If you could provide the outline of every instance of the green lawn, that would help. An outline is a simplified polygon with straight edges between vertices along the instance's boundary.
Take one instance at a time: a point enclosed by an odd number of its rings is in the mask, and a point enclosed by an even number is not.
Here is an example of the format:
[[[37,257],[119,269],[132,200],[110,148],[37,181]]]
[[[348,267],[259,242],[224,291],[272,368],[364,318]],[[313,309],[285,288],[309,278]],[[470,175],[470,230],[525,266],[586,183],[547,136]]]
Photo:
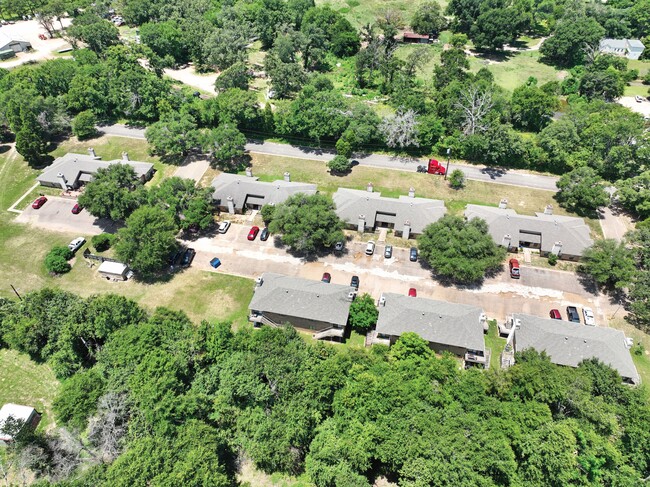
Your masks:
[[[643,349],[642,354],[631,353],[632,358],[643,383],[647,385],[650,384],[650,335],[646,334],[634,327],[622,318],[623,309],[614,310],[614,317],[608,316],[609,320],[609,325],[624,332],[626,336],[633,338],[635,345],[641,342]],[[632,351],[636,350],[633,347]]]
[[[505,348],[506,340],[498,336],[497,320],[489,320],[489,329],[485,336],[485,347],[491,351],[490,359],[490,363],[489,367],[493,369],[500,369],[500,356],[504,349]]]
[[[414,12],[419,4],[419,2],[411,0],[316,0],[316,6],[328,5],[334,10],[338,11],[343,14],[355,27],[360,27],[369,23],[374,23],[383,13],[388,11],[399,14],[402,20],[403,25],[408,29],[408,25]],[[447,0],[440,0],[439,3],[444,10],[447,4]]]
[[[638,96],[646,97],[650,96],[650,86],[642,84],[635,84],[625,87],[624,96],[635,96],[640,95]]]

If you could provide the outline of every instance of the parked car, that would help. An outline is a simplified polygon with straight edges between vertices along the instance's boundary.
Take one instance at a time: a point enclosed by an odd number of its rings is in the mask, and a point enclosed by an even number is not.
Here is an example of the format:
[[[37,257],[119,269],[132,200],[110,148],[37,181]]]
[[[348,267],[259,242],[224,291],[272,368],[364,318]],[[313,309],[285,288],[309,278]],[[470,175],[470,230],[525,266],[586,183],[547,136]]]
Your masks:
[[[642,96],[636,95],[635,98],[636,102],[641,103],[645,100],[644,99]]]
[[[373,240],[369,240],[367,244],[366,249],[365,251],[366,255],[373,255],[375,250],[375,243]]]
[[[520,277],[520,271],[519,264],[518,260],[513,258],[509,260],[509,265],[510,277],[514,279],[519,279]]]
[[[187,248],[183,254],[181,261],[181,266],[184,267],[189,267],[191,264],[196,253],[194,249],[190,248]]]
[[[551,309],[549,313],[549,315],[551,319],[562,320],[561,314],[560,314],[559,310],[555,309]]]
[[[567,316],[569,321],[577,323],[580,323],[580,317],[578,313],[577,308],[574,306],[567,306],[566,310],[567,312]]]
[[[231,222],[227,220],[226,220],[219,223],[217,231],[221,234],[225,234],[228,230],[231,224]]]
[[[334,250],[338,252],[339,252],[343,250],[344,244],[342,241],[338,241],[335,243]]]
[[[262,241],[266,241],[268,238],[270,234],[268,227],[264,227],[261,232],[260,236],[260,240]]]
[[[216,257],[210,260],[210,265],[214,268],[216,269],[217,268],[221,265],[221,262],[219,258]]]
[[[331,277],[330,273],[325,272],[322,277],[322,282],[326,283],[330,283],[331,279]]]
[[[72,211],[72,214],[79,214],[82,210],[84,208],[77,203],[72,207],[71,213]]]
[[[413,247],[410,250],[410,256],[409,258],[411,262],[416,262],[418,259],[418,252],[417,248]]]
[[[590,326],[596,326],[594,314],[592,309],[588,307],[583,307],[583,314],[585,325]]]
[[[417,293],[416,288],[410,288],[408,292],[408,296],[411,297],[417,297]]]
[[[393,247],[392,245],[386,245],[385,248],[384,254],[384,258],[389,259],[392,257]]]
[[[44,196],[39,196],[32,204],[32,208],[34,209],[38,209],[42,207],[47,201],[47,198]]]
[[[85,238],[81,237],[77,237],[69,243],[68,248],[73,252],[75,252],[84,245],[86,241]]]
[[[172,255],[169,261],[170,266],[174,266],[174,265],[178,264],[183,255],[184,251],[182,249],[177,251],[173,254]]]
[[[259,231],[260,230],[258,226],[253,226],[250,230],[247,237],[248,240],[251,241],[255,240],[256,236],[258,235]]]
[[[356,290],[358,290],[360,282],[358,276],[353,276],[351,279],[350,286],[354,288]]]

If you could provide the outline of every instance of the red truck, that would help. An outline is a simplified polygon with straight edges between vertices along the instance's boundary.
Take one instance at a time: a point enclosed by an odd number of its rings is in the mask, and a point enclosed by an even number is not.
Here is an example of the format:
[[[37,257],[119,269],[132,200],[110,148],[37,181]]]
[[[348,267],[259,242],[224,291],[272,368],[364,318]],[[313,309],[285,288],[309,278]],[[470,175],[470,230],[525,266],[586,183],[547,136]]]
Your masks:
[[[432,174],[442,175],[446,175],[446,170],[444,166],[434,159],[429,159],[428,166],[422,165],[417,166],[417,172]]]

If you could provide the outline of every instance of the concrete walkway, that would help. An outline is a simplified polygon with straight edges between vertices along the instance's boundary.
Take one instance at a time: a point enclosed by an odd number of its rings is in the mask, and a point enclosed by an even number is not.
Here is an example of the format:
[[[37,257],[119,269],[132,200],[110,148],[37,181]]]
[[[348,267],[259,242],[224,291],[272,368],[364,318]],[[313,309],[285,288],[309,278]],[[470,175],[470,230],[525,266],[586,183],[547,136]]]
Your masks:
[[[618,242],[622,241],[624,234],[633,229],[633,224],[628,216],[614,213],[611,208],[605,207],[600,210],[601,218],[599,221],[603,234],[606,239],[613,239]]]

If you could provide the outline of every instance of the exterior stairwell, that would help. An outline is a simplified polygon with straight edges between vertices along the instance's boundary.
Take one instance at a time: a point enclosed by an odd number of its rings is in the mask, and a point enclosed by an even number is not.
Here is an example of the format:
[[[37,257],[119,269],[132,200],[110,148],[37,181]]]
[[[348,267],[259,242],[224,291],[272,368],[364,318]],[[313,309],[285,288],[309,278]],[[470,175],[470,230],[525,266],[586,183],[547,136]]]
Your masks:
[[[337,337],[342,338],[345,333],[345,328],[336,328],[332,327],[327,329],[326,329],[314,334],[313,337],[315,339],[320,339],[333,337]]]

